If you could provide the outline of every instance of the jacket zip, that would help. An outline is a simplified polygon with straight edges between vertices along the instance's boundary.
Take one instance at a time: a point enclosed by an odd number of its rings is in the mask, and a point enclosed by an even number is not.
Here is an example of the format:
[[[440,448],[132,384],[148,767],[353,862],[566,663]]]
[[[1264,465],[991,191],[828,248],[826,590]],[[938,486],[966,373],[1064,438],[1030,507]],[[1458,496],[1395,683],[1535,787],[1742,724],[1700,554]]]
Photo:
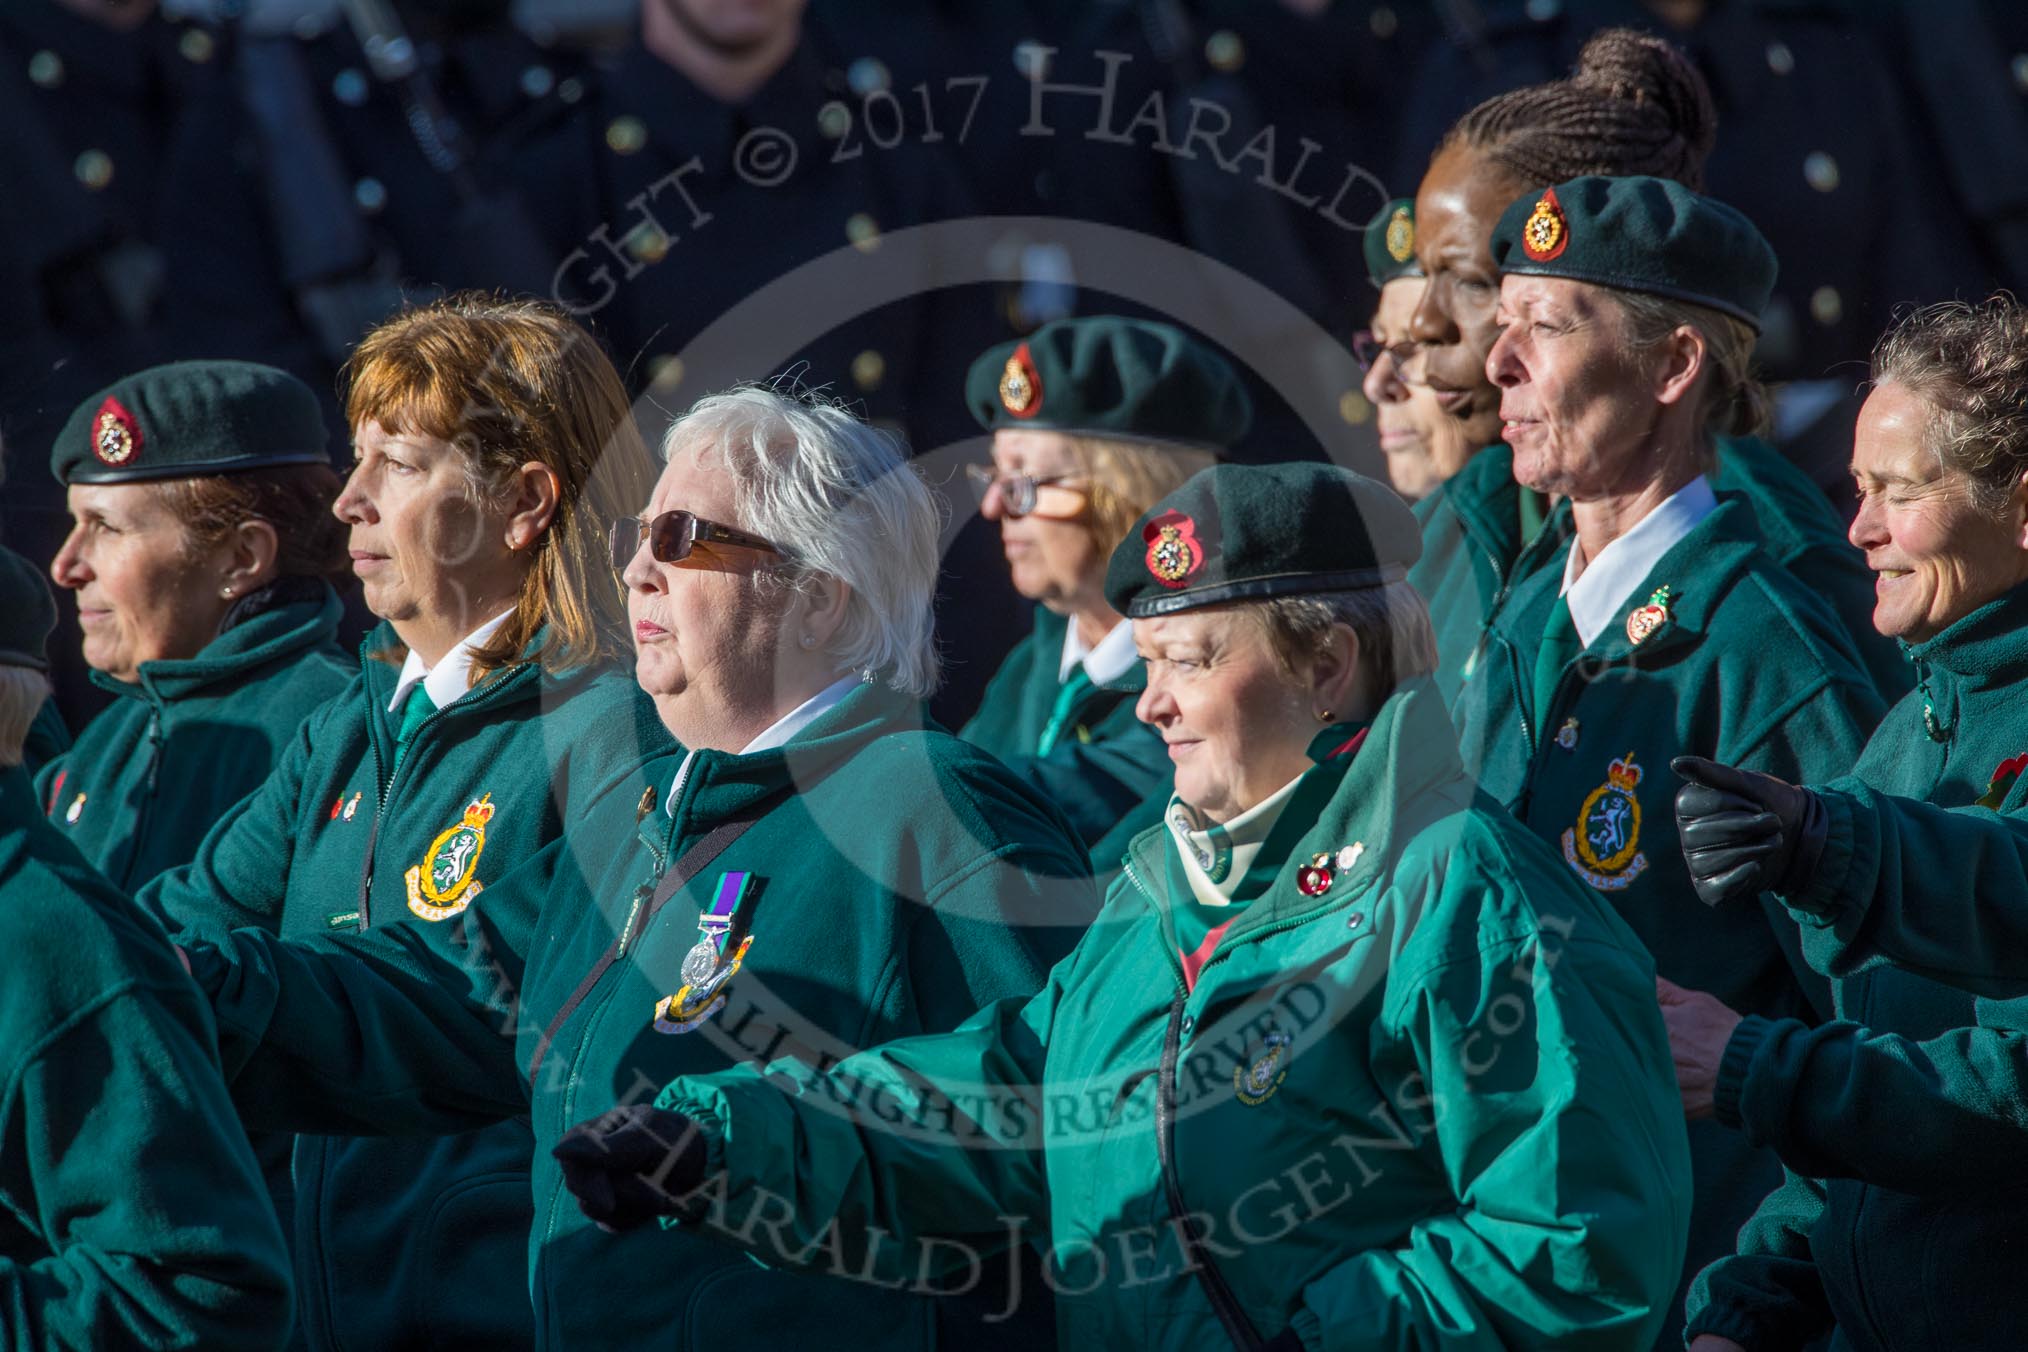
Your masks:
[[[1159,1162],[1171,1214],[1188,1261],[1226,1333],[1241,1352],[1256,1352],[1263,1342],[1210,1254],[1206,1251],[1183,1197],[1175,1164],[1173,1140],[1176,1097],[1176,1075],[1187,992],[1179,986],[1170,1007],[1157,1086],[1156,1135]]]
[[[368,739],[374,758],[376,782],[380,785],[372,825],[369,831],[362,867],[358,900],[359,926],[362,930],[371,927],[370,899],[375,872],[378,832],[395,779],[399,773],[398,763],[391,774],[384,772],[379,742],[369,732]],[[463,712],[478,712],[489,706],[510,681],[504,677],[478,696]],[[421,734],[463,701],[459,700],[432,713],[419,724],[411,738],[411,748],[420,738]]]

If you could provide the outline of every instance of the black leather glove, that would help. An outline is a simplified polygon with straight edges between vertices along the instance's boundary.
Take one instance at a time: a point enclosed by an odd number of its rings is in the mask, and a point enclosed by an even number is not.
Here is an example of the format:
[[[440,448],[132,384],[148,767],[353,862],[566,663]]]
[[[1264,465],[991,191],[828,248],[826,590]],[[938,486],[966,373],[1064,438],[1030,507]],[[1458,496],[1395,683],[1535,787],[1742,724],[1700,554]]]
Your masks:
[[[1777,778],[1724,765],[1700,757],[1684,756],[1672,759],[1671,768],[1684,782],[1674,802],[1684,858],[1697,894],[1708,906],[1750,898],[1766,890],[1789,895],[1801,891],[1814,875],[1827,835],[1827,817],[1816,794]]]
[[[620,1106],[569,1130],[551,1150],[561,1164],[566,1184],[586,1216],[608,1231],[628,1230],[658,1217],[677,1214],[676,1198],[696,1190],[703,1182],[707,1149],[695,1124],[684,1115],[643,1104]]]

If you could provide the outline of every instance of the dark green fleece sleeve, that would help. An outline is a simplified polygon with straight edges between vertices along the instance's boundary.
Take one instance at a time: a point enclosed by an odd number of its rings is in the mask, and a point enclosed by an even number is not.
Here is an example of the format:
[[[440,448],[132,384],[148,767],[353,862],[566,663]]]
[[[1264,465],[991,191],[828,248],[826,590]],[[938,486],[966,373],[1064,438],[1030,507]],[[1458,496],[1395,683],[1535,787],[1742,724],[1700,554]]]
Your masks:
[[[1811,1028],[1797,1021],[1748,1016],[1734,1033],[1723,1056],[1716,1091],[1718,1118],[1741,1128],[1753,1143],[1770,1147],[1789,1165],[1815,1178],[1852,1178],[1899,1191],[1924,1193],[1990,1189],[1993,1160],[2014,1157],[2028,1147],[2028,1035],[1969,1026],[1920,1042],[1842,1021]]]
[[[1783,898],[1801,925],[1804,952],[1814,969],[1840,978],[1883,962],[1980,994],[2010,999],[2028,986],[2028,817],[2018,785],[2004,814],[1980,807],[1948,808],[1886,795],[1848,778],[1816,790],[1827,812],[1827,842],[1815,876],[1803,890]]]
[[[484,892],[462,915],[442,924],[398,922],[361,931],[283,940],[261,929],[243,929],[190,950],[192,970],[217,1014],[221,1056],[236,1105],[250,1128],[331,1134],[444,1134],[526,1114],[526,1098],[515,1054],[525,959],[541,907],[558,868],[569,868],[567,845],[561,838]]]
[[[1737,1252],[1708,1266],[1694,1279],[1686,1300],[1685,1343],[1707,1334],[1729,1339],[1751,1352],[1774,1352],[1803,1347],[1832,1326],[1832,1317],[1811,1248],[1811,1232],[1826,1208],[1822,1184],[1786,1170],[1784,1184],[1768,1196],[1740,1232]]]
[[[276,766],[259,788],[231,808],[208,831],[191,863],[158,875],[136,894],[136,902],[172,933],[200,933],[215,939],[229,929],[252,925],[272,930],[279,926],[298,830],[298,800],[316,732],[343,696],[299,726]]]
[[[206,1047],[191,1029],[202,1017],[193,992],[165,992],[137,982],[113,990],[32,1045],[14,1048],[0,1122],[0,1203],[51,1251],[44,1257],[0,1256],[0,1346],[13,1350],[134,1348],[275,1349],[286,1341],[292,1320],[288,1254],[249,1146]],[[169,1012],[175,1001],[185,1005],[185,1019]]]

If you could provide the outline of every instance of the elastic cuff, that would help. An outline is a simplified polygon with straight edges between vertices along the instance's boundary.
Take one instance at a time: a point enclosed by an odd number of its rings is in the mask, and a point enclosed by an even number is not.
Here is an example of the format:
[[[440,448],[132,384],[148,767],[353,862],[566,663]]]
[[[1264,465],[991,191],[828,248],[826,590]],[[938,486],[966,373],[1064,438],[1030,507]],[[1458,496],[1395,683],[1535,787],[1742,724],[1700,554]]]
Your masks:
[[[1722,1124],[1735,1129],[1741,1127],[1740,1102],[1753,1058],[1774,1030],[1774,1023],[1764,1017],[1750,1014],[1744,1017],[1735,1029],[1723,1051],[1714,1086],[1713,1116]]]
[[[1300,1347],[1306,1349],[1321,1349],[1325,1342],[1320,1318],[1305,1305],[1298,1309],[1291,1319],[1287,1332],[1296,1338]]]
[[[1850,876],[1856,848],[1851,799],[1834,788],[1811,789],[1821,823],[1821,840],[1815,864],[1807,876],[1794,890],[1779,893],[1781,900],[1800,923],[1821,928],[1833,924],[1841,907],[1844,882]]]

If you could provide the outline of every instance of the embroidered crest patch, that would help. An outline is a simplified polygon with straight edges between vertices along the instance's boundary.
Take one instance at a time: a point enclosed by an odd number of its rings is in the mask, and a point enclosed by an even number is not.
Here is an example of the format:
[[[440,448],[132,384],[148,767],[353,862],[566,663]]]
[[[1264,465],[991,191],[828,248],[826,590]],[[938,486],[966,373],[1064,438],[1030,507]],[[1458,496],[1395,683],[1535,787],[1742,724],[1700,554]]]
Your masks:
[[[1636,792],[1643,775],[1631,752],[1609,764],[1606,782],[1590,793],[1581,805],[1575,827],[1566,830],[1562,837],[1563,854],[1570,867],[1592,887],[1607,891],[1623,890],[1647,868],[1648,862],[1639,848],[1642,811]]]
[[[409,909],[417,916],[430,921],[441,921],[461,913],[484,888],[475,875],[484,846],[487,826],[495,812],[488,793],[466,806],[460,821],[436,835],[422,864],[410,867],[404,875]]]
[[[1250,1106],[1258,1106],[1275,1094],[1285,1078],[1291,1053],[1292,1038],[1284,1032],[1277,1030],[1265,1034],[1262,1053],[1249,1062],[1236,1066],[1233,1072],[1234,1093],[1241,1103]]]

